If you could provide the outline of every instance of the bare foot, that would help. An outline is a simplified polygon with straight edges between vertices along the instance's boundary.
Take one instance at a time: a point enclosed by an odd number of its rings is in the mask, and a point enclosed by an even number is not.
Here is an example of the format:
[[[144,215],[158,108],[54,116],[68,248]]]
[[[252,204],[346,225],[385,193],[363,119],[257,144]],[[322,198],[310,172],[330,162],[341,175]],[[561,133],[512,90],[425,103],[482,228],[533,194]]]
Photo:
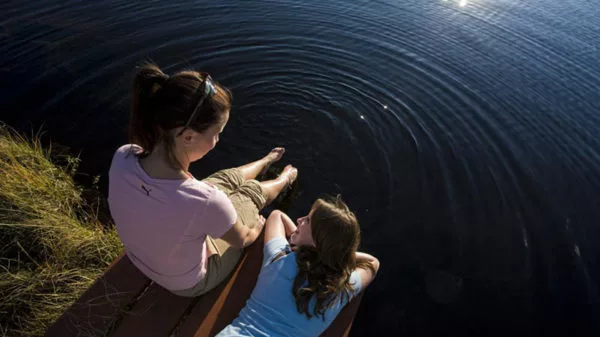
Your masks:
[[[287,187],[291,186],[297,178],[298,174],[298,169],[291,165],[286,165],[284,169],[280,175],[279,175],[278,179],[285,179],[287,182]]]
[[[271,150],[269,154],[266,155],[263,159],[265,163],[264,167],[263,168],[260,173],[260,175],[261,175],[265,174],[272,163],[279,161],[282,157],[285,151],[285,148],[281,147],[276,147]]]

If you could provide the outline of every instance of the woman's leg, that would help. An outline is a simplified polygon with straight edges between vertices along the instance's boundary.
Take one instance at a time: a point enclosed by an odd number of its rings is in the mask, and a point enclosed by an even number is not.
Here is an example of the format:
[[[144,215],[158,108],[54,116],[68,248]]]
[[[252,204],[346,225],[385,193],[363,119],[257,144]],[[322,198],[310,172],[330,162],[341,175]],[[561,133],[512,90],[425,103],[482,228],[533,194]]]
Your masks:
[[[259,182],[266,200],[265,206],[273,201],[286,187],[290,185],[296,180],[298,173],[297,169],[291,165],[287,165],[277,179],[269,180],[270,181]]]
[[[192,297],[199,296],[217,287],[235,268],[242,255],[242,251],[243,250],[231,247],[228,243],[221,239],[215,239],[207,235],[206,240],[207,250],[210,255],[207,261],[207,271],[205,277],[197,284],[191,288],[183,290],[170,291],[176,295],[186,297]]]
[[[254,179],[258,175],[265,172],[271,164],[279,160],[285,151],[283,147],[278,147],[271,150],[271,152],[261,159],[251,163],[235,168],[221,170],[202,180],[218,187],[229,195],[242,186],[247,181]]]
[[[258,160],[244,165],[237,168],[239,170],[240,170],[245,180],[255,179],[258,175],[265,172],[271,164],[279,160],[283,155],[285,149],[281,147],[276,147],[268,154],[264,157]]]

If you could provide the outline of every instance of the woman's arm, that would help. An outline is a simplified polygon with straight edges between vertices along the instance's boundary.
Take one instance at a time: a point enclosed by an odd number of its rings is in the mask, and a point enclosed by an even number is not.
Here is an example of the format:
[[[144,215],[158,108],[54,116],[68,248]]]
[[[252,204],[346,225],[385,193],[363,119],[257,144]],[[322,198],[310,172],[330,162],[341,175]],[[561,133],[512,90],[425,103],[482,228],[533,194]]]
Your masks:
[[[291,234],[295,232],[297,228],[296,224],[293,221],[288,215],[282,212],[278,211],[281,217],[284,227],[285,231],[285,235],[288,239],[291,235]]]
[[[291,230],[290,224],[285,225],[285,214],[278,210],[273,210],[266,220],[263,253],[263,262],[262,267],[265,267],[279,258],[286,255],[289,250],[289,244],[286,238],[286,230]]]
[[[231,229],[226,232],[221,238],[235,248],[244,248],[250,245],[257,239],[265,225],[265,220],[263,216],[257,214],[257,221],[254,227],[250,228],[242,224],[240,220],[238,219]]]
[[[379,260],[373,256],[369,254],[361,252],[356,252],[356,262],[360,265],[356,268],[361,278],[361,283],[362,285],[361,290],[363,290],[372,282],[375,277],[380,266]]]
[[[273,210],[269,216],[266,221],[265,228],[265,238],[264,240],[265,244],[271,240],[277,237],[281,237],[286,238],[287,234],[287,231],[291,229],[290,225],[285,223],[289,220],[291,223],[291,219],[284,214],[284,213],[278,210]],[[295,230],[295,226],[292,221],[292,225],[294,226],[294,232]]]

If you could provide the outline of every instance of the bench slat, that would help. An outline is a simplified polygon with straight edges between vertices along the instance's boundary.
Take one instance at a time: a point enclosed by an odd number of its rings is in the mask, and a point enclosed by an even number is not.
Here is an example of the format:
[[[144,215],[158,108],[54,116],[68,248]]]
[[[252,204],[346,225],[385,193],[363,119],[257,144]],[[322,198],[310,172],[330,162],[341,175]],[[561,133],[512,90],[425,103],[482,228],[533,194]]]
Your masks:
[[[46,332],[45,337],[72,337],[96,335],[102,335],[118,317],[121,311],[129,305],[147,286],[151,282],[132,263],[126,256],[122,255],[109,267],[99,279],[95,281],[92,285]]]
[[[140,297],[128,313],[124,316],[122,320],[110,337],[129,337],[133,336],[156,337],[167,337],[177,325],[181,317],[193,300],[193,298],[181,297],[173,294],[157,284],[152,284],[146,293]]]
[[[357,296],[348,304],[342,309],[336,318],[332,323],[319,337],[347,337],[350,332],[354,318],[357,312],[361,301],[362,301],[364,290]]]
[[[166,337],[175,330],[177,337],[198,337],[213,336],[234,320],[250,296],[260,272],[264,239],[262,234],[253,245],[247,248],[239,264],[225,281],[211,292],[195,299],[176,296],[158,285],[154,284],[137,269],[126,256],[119,257],[108,269],[47,331],[46,337],[74,337],[94,335],[103,335],[119,317],[118,325],[113,328],[110,337],[144,336],[149,337]],[[343,309],[328,329],[320,337],[347,337],[363,295],[361,294]]]
[[[236,318],[250,296],[258,277],[262,262],[264,238],[262,234],[257,241],[247,249],[240,263],[234,271],[231,277],[210,293],[199,299],[189,315],[182,323],[177,337],[213,337]],[[347,337],[362,297],[362,292],[344,308],[328,329],[320,337]]]
[[[210,293],[199,299],[190,314],[181,324],[179,333],[176,337],[189,337],[214,336],[226,326],[233,321],[245,304],[253,289],[259,274],[262,260],[262,249],[264,241],[264,235],[261,235],[254,244],[247,248],[232,275],[219,286]]]

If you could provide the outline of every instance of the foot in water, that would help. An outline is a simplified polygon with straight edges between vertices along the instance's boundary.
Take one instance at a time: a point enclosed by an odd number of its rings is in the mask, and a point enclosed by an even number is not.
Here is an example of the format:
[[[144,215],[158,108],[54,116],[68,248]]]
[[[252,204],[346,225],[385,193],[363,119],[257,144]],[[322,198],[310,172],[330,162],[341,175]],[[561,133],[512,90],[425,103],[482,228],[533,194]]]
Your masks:
[[[297,178],[298,174],[298,169],[291,165],[286,165],[285,167],[279,176],[278,179],[283,179],[287,182],[286,186],[286,190],[287,189],[294,183]]]
[[[265,163],[264,167],[263,168],[260,173],[260,175],[264,175],[267,171],[271,164],[275,163],[281,159],[285,151],[285,148],[281,147],[276,147],[271,150],[269,154],[268,154],[262,159]]]

